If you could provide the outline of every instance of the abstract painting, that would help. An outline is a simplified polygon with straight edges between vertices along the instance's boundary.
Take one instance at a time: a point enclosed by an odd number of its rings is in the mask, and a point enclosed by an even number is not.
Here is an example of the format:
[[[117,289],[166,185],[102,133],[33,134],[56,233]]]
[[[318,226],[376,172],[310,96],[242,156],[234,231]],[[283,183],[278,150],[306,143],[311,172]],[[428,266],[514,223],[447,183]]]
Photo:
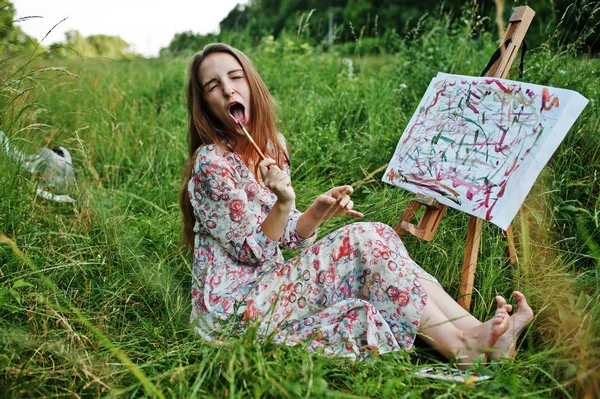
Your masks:
[[[506,230],[519,209],[539,174],[588,102],[586,98],[573,91],[490,77],[472,77],[439,73],[431,82],[400,139],[382,180],[415,193],[433,197],[441,203],[489,221]]]

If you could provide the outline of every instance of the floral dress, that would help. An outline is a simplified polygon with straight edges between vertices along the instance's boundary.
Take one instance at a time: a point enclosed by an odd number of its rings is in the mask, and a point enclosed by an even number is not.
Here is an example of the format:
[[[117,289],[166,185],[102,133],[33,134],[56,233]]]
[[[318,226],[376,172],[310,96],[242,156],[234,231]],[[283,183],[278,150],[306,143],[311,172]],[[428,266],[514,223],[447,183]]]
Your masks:
[[[261,225],[277,198],[268,188],[260,185],[238,155],[215,145],[207,145],[198,151],[188,189],[196,220],[193,271],[191,320],[196,331],[207,340],[221,342],[252,325],[257,326],[257,336],[288,344],[304,342],[307,348],[323,354],[363,358],[372,353],[380,354],[412,347],[428,294],[417,277],[437,281],[411,260],[404,246],[393,229],[381,223],[354,223],[330,233],[314,245],[315,235],[305,240],[297,234],[296,225],[301,213],[293,207],[280,241],[271,240],[262,232]],[[288,261],[282,257],[281,248],[304,250]],[[289,174],[288,164],[283,169]]]

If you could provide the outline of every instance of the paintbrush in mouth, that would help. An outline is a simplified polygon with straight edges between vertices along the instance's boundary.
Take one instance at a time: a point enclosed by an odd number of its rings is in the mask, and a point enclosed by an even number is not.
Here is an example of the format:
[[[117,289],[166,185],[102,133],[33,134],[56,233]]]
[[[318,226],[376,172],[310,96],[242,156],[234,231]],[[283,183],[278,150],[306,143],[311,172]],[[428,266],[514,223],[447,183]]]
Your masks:
[[[236,121],[238,125],[242,130],[249,141],[254,148],[258,153],[262,160],[264,160],[265,156],[261,150],[255,142],[249,133],[244,126],[241,121],[237,120]]]
[[[255,142],[245,127],[243,123],[246,119],[245,114],[245,107],[241,103],[237,102],[232,102],[229,106],[229,111],[230,115],[243,132],[247,139],[259,155],[262,161],[266,158],[264,154],[259,147]],[[272,165],[269,165],[266,169],[270,169]]]

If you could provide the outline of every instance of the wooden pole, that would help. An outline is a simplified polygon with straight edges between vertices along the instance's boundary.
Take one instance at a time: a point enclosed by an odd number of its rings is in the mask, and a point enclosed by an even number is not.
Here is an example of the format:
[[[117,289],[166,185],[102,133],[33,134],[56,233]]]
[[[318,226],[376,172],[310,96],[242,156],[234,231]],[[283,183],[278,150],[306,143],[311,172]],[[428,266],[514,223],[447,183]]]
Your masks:
[[[471,215],[470,219],[466,242],[462,272],[461,277],[460,295],[457,301],[462,307],[468,310],[470,307],[473,288],[479,248],[480,244],[482,225],[483,219]]]

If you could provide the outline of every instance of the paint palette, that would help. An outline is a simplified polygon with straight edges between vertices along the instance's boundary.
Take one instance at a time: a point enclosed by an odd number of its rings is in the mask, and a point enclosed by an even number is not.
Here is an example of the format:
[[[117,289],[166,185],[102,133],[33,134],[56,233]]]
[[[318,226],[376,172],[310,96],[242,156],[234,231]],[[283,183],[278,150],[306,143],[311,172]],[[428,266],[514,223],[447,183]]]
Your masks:
[[[465,370],[461,370],[444,366],[435,366],[421,369],[414,374],[417,376],[426,378],[469,383],[485,380],[492,378],[488,375],[479,375],[471,371]]]

